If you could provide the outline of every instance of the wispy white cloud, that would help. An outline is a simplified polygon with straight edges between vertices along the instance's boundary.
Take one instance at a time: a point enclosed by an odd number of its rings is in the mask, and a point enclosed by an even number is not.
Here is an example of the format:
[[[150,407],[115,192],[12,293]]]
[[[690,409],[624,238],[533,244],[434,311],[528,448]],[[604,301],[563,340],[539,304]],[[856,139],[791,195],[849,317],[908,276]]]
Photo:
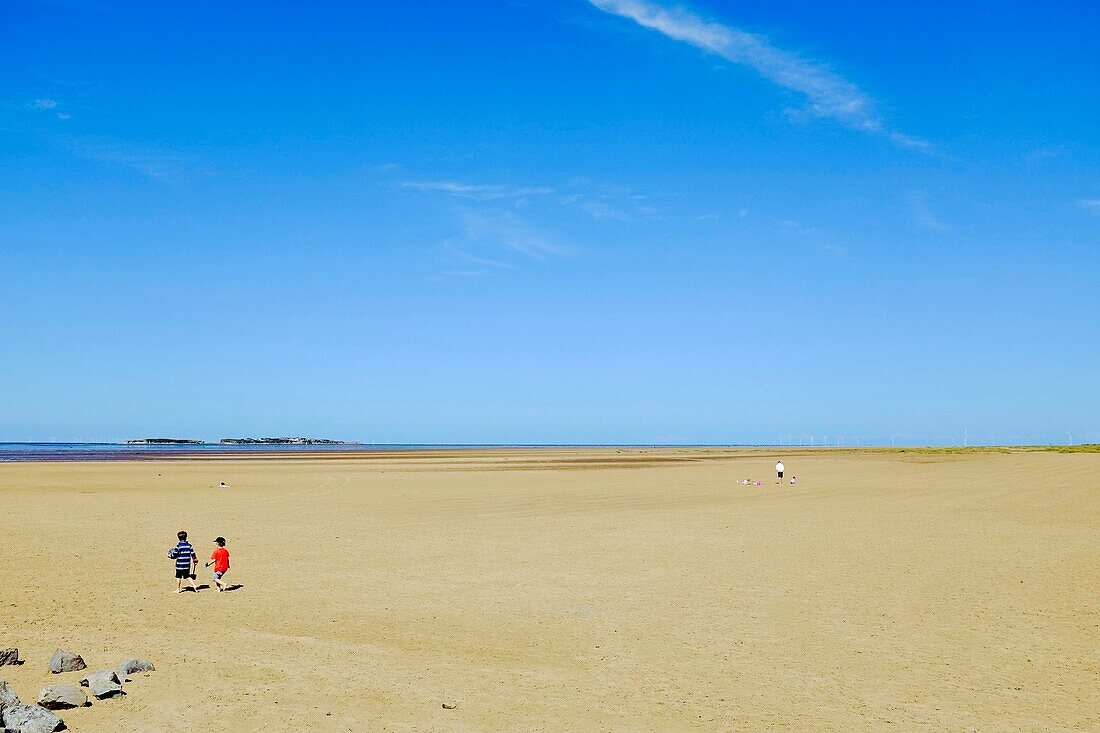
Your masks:
[[[1076,203],[1081,207],[1094,214],[1100,215],[1100,199],[1081,199]]]
[[[632,221],[632,216],[625,212],[606,203],[597,201],[590,201],[580,204],[581,208],[592,217],[598,220],[613,220],[623,222],[628,222]]]
[[[821,243],[812,245],[818,250],[835,257],[844,257],[847,253],[847,249],[843,246],[832,243]]]
[[[567,254],[573,251],[549,235],[538,221],[562,205],[554,188],[546,186],[518,186],[464,182],[453,180],[409,180],[392,184],[398,187],[467,201],[451,209],[457,224],[456,236],[441,243],[450,258],[461,261],[465,266],[455,267],[436,276],[439,280],[487,275],[504,271],[515,266],[511,261],[517,254],[533,260],[544,261]],[[520,210],[528,211],[536,217],[535,223],[519,214]]]
[[[188,162],[185,158],[176,154],[135,147],[110,144],[81,144],[74,145],[73,150],[75,154],[86,159],[123,166],[152,179],[159,180],[168,180],[185,168]]]
[[[438,280],[454,278],[464,278],[483,277],[491,274],[489,269],[467,269],[463,270],[451,270],[441,273],[434,278]]]
[[[644,204],[649,198],[621,187],[594,184],[586,179],[572,179],[564,186],[564,190],[550,186],[517,186],[498,184],[474,183],[452,180],[409,180],[393,184],[401,188],[444,195],[476,202],[502,206],[509,205],[517,209],[529,204],[533,206],[537,200],[567,208],[574,207],[596,220],[607,221],[632,222],[636,216],[653,217],[661,212],[658,208]]]
[[[1063,155],[1066,151],[1066,145],[1055,145],[1042,147],[1029,151],[1022,156],[1027,162],[1034,162],[1057,158]]]
[[[752,69],[764,78],[785,89],[801,94],[806,98],[809,112],[820,117],[829,118],[854,129],[885,136],[899,146],[928,151],[933,146],[924,140],[890,129],[876,111],[874,101],[855,84],[845,79],[826,65],[776,47],[764,36],[753,34],[725,24],[706,20],[691,11],[677,7],[668,8],[648,0],[587,0],[590,4],[603,11],[629,19],[641,26]]]
[[[56,108],[60,104],[56,100],[49,98],[40,98],[33,101],[33,108],[39,110],[47,110]]]
[[[923,194],[915,194],[909,197],[909,206],[912,219],[917,226],[928,231],[945,232],[951,231],[952,227],[940,219],[932,210]]]
[[[457,197],[481,201],[489,201],[501,199],[516,199],[534,195],[547,195],[553,193],[553,189],[546,187],[510,187],[501,185],[483,184],[475,184],[453,181],[407,181],[399,184],[403,187],[422,191],[439,192]]]
[[[460,218],[465,235],[471,240],[485,244],[494,244],[538,260],[545,260],[552,256],[560,256],[568,253],[569,249],[557,243],[537,229],[531,224],[511,211],[503,209],[477,210],[465,209],[460,212]]]
[[[921,152],[930,153],[936,152],[936,148],[934,144],[926,140],[895,131],[887,131],[886,133],[888,138],[900,147],[917,150]]]
[[[513,267],[510,264],[497,259],[472,254],[449,243],[443,245],[446,251],[458,259],[486,268],[503,269]]]

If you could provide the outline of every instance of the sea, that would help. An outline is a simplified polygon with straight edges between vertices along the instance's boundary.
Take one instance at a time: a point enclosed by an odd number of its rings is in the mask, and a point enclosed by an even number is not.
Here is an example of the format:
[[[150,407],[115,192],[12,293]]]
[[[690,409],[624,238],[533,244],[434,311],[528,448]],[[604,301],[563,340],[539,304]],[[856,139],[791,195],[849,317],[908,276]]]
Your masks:
[[[57,461],[96,461],[158,459],[177,457],[198,457],[215,455],[258,456],[276,454],[327,454],[355,452],[373,452],[403,450],[424,450],[450,448],[481,448],[486,446],[466,446],[399,444],[224,444],[216,443],[182,444],[59,443],[0,443],[0,462]]]
[[[682,448],[755,448],[779,446],[756,444],[477,444],[393,444],[371,443],[323,444],[233,444],[211,443],[187,444],[157,444],[33,442],[0,442],[0,463],[6,462],[148,460],[211,456],[231,456],[298,455],[406,451],[552,448],[610,448],[633,449]]]

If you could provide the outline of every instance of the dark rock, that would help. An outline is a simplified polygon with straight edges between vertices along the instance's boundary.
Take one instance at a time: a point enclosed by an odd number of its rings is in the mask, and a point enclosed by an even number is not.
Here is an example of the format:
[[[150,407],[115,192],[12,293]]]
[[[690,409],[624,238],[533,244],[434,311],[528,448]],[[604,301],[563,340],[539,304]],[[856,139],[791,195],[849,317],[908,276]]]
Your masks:
[[[62,719],[50,711],[36,705],[15,704],[4,708],[3,713],[3,724],[6,728],[14,730],[20,733],[51,733],[61,730],[65,727]]]
[[[93,696],[99,699],[104,699],[115,696],[125,694],[118,676],[114,670],[102,670],[93,673],[80,680],[80,685],[89,688]]]
[[[117,669],[118,677],[123,678],[130,675],[155,671],[155,667],[151,661],[134,658],[126,661]]]
[[[79,655],[72,653],[57,649],[52,656],[49,662],[49,671],[55,674],[84,670],[87,667],[84,661]]]
[[[19,652],[17,648],[9,648],[5,649],[0,649],[0,666],[11,665],[15,665],[19,664]]]
[[[76,685],[70,684],[50,685],[41,690],[38,701],[38,705],[49,710],[59,710],[85,706],[90,704],[86,692]]]

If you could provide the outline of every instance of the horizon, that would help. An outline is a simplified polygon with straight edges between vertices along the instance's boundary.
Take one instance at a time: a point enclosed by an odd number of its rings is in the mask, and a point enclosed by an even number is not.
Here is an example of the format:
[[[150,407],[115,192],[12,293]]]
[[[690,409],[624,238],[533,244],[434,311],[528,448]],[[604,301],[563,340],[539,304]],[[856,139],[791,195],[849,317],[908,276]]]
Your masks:
[[[811,438],[879,446],[1032,446],[1100,443],[1100,328],[1094,289],[1100,280],[1100,105],[1100,57],[1094,52],[1100,5],[1078,1],[1044,9],[1024,2],[911,8],[809,3],[619,0],[308,7],[289,3],[183,7],[75,0],[64,4],[0,1],[0,301],[5,314],[5,359],[0,360],[0,442],[113,442],[152,436],[317,435],[375,445],[781,446]]]
[[[149,438],[119,439],[92,441],[37,440],[32,441],[0,440],[0,446],[115,446],[146,447],[152,449],[174,446],[184,448],[196,446],[228,446],[247,449],[295,447],[304,450],[346,447],[381,448],[397,447],[404,448],[662,448],[723,448],[814,449],[818,448],[859,449],[881,449],[886,448],[909,449],[972,448],[976,449],[1073,448],[1092,448],[1100,444],[1083,442],[1058,442],[1052,441],[1027,443],[959,442],[906,442],[876,443],[857,440],[846,442],[842,435],[833,442],[709,443],[437,443],[412,442],[403,443],[332,439],[321,443],[239,443],[222,441],[235,439]],[[264,436],[256,440],[277,440],[291,436]],[[147,441],[168,441],[162,443],[142,442]]]

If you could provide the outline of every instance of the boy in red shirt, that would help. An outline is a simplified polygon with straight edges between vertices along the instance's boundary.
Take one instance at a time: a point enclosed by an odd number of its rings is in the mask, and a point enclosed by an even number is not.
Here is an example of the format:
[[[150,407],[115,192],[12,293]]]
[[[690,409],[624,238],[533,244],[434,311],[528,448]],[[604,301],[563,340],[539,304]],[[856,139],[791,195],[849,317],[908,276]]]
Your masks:
[[[226,590],[227,585],[223,580],[223,576],[229,569],[229,551],[225,548],[226,542],[225,537],[217,537],[215,540],[215,548],[211,555],[211,560],[206,563],[205,567],[214,566],[213,578],[218,592],[222,592]]]

